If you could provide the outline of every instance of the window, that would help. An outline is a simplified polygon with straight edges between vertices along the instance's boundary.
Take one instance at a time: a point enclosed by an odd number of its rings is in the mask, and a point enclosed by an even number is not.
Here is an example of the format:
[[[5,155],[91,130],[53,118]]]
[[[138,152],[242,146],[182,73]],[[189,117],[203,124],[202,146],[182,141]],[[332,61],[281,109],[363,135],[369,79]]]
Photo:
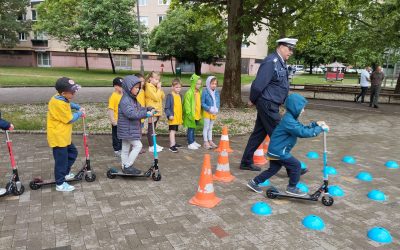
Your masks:
[[[27,41],[27,33],[19,33],[19,41]]]
[[[34,40],[47,40],[47,37],[45,32],[35,31],[34,34]]]
[[[140,20],[141,24],[146,25],[144,26],[148,27],[148,17],[146,16],[140,16]]]
[[[40,67],[50,67],[51,65],[50,57],[50,53],[48,52],[38,52],[37,55],[37,65]]]
[[[32,20],[35,21],[37,20],[37,14],[35,9],[33,9],[31,10],[32,16]]]
[[[21,14],[19,15],[17,20],[21,21],[25,21],[26,19],[26,14],[24,13],[25,14]]]
[[[165,19],[166,15],[158,15],[158,21],[159,25],[161,22],[162,21]]]
[[[158,4],[161,5],[170,5],[171,0],[158,0]]]
[[[147,4],[147,0],[138,0],[139,6],[146,6]]]
[[[126,55],[115,55],[114,57],[115,65],[117,68],[130,69],[131,69],[131,59]]]

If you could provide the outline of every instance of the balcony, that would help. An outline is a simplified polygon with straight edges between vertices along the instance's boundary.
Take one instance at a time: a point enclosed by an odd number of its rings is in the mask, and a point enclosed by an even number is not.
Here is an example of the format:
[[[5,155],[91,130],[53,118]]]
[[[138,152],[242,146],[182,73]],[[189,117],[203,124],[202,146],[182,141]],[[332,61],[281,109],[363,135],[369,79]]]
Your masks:
[[[48,40],[40,39],[32,39],[31,42],[32,42],[32,46],[35,47],[48,47]]]

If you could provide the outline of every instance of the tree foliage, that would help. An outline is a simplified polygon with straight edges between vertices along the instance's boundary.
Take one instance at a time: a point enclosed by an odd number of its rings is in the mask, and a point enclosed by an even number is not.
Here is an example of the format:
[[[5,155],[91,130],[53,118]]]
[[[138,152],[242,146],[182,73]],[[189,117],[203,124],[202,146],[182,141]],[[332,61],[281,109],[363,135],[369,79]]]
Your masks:
[[[6,47],[11,48],[15,46],[19,41],[19,33],[24,33],[29,31],[31,26],[31,22],[20,18],[26,13],[26,9],[30,2],[29,0],[1,0],[0,2],[1,6],[0,11],[0,47]]]
[[[168,12],[165,20],[162,21],[160,25],[154,28],[150,36],[149,50],[158,53],[166,60],[173,57],[182,62],[194,63],[196,74],[201,74],[201,65],[203,62],[209,64],[216,63],[217,59],[222,58],[225,54],[225,42],[226,36],[224,31],[226,27],[221,19],[215,17],[203,11],[201,15],[189,6],[179,6]]]

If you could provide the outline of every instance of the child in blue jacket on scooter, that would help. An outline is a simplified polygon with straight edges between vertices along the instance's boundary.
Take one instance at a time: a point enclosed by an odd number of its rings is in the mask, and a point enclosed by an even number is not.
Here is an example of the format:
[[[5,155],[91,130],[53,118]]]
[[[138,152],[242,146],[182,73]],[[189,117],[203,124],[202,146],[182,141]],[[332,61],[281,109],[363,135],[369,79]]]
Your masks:
[[[290,153],[291,149],[295,146],[298,138],[304,138],[315,137],[325,130],[329,130],[329,128],[324,121],[313,122],[307,126],[298,121],[299,116],[304,112],[304,109],[308,102],[304,97],[296,93],[289,95],[285,102],[286,112],[278,126],[275,129],[272,134],[269,145],[267,155],[270,160],[270,167],[259,175],[248,182],[247,186],[252,190],[258,193],[262,193],[262,191],[258,184],[262,183],[273,176],[284,166],[287,168],[289,176],[289,183],[285,192],[294,196],[303,196],[307,195],[296,187],[300,179],[301,173],[301,163]]]
[[[5,130],[12,130],[14,129],[14,125],[7,121],[1,118],[1,111],[0,114],[0,129]],[[4,188],[0,188],[0,196],[4,195],[6,193],[6,189]]]

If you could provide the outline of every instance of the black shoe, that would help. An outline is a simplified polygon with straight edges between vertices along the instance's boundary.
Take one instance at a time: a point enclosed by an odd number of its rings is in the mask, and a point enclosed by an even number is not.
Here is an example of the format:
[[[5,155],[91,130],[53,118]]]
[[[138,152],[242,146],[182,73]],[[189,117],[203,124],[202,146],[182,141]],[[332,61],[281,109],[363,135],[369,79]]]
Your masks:
[[[176,146],[173,146],[169,148],[170,151],[174,153],[177,153],[178,152],[178,148],[177,150]]]
[[[182,148],[183,146],[179,144],[178,144],[173,145],[177,148]]]
[[[261,171],[261,168],[258,167],[253,164],[245,164],[241,163],[240,165],[240,169],[243,170],[257,171]]]
[[[122,170],[122,171],[124,174],[139,175],[141,174],[141,171],[132,166],[131,166],[127,168],[123,167]]]
[[[372,106],[375,108],[380,108],[376,105]]]
[[[370,102],[369,107],[372,107],[372,103],[371,104]]]

